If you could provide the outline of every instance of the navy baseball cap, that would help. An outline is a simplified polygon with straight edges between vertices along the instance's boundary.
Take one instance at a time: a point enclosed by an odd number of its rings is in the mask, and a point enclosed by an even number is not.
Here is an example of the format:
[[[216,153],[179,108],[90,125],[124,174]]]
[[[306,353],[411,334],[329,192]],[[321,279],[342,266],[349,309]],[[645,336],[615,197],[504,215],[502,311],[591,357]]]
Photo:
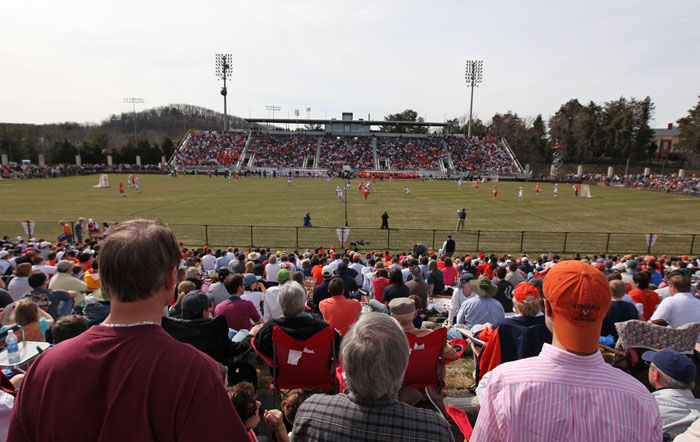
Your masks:
[[[473,274],[469,273],[464,273],[460,278],[460,282],[463,283],[463,284],[475,279],[475,277]]]
[[[667,375],[680,382],[688,384],[692,384],[695,380],[697,370],[695,365],[689,357],[672,349],[664,349],[657,352],[653,351],[647,351],[642,354],[642,359],[654,363],[657,368]]]

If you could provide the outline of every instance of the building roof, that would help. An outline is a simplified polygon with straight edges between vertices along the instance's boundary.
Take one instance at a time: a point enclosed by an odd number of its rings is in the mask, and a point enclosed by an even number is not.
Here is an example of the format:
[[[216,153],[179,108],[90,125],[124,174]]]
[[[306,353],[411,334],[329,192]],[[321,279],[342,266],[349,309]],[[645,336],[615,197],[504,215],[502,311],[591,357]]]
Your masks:
[[[665,128],[657,129],[653,129],[654,133],[654,137],[672,137],[681,135],[679,129],[675,128],[669,129]]]

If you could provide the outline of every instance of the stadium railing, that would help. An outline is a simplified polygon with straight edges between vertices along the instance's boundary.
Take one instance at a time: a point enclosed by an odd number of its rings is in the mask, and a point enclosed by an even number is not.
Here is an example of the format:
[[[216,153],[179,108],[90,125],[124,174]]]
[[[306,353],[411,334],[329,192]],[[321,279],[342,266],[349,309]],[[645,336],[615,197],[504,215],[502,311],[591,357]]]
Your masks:
[[[429,249],[439,250],[447,236],[451,234],[457,245],[457,253],[462,254],[480,252],[491,253],[532,253],[593,254],[648,253],[646,233],[616,232],[558,232],[546,231],[466,230],[462,232],[440,229],[407,229],[403,228],[384,230],[377,228],[362,228],[349,226],[344,247],[363,251],[372,250],[411,251],[415,243],[422,243]],[[215,248],[236,247],[243,248],[266,247],[277,249],[304,249],[340,247],[339,230],[344,228],[325,226],[316,227],[260,225],[169,224],[179,241],[188,246],[198,247],[206,245]],[[700,233],[660,233],[650,251],[670,255],[700,254]],[[54,242],[61,231],[57,221],[34,221],[33,238]],[[18,235],[28,241],[28,237],[19,221],[0,221],[0,235],[8,235],[13,242]],[[116,223],[107,221],[112,228]],[[88,237],[85,226],[84,239]],[[101,225],[104,220],[95,220]]]

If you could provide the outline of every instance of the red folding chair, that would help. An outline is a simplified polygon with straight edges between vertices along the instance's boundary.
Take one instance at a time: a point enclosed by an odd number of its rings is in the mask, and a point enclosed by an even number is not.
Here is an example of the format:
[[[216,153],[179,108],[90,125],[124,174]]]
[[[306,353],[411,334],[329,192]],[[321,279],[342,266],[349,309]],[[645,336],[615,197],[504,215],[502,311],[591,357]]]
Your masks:
[[[272,335],[273,347],[273,359],[269,358],[260,352],[255,346],[254,338],[252,342],[254,349],[272,369],[271,390],[289,390],[297,388],[330,391],[337,391],[335,368],[337,361],[335,342],[335,330],[331,327],[326,327],[305,341],[294,339],[277,326],[274,326]]]
[[[440,328],[423,337],[418,337],[410,333],[406,333],[410,350],[410,355],[408,365],[403,380],[403,384],[412,386],[423,389],[429,385],[431,385],[439,390],[444,387],[444,382],[439,375],[442,367],[445,363],[442,356],[443,351],[446,341],[447,328]]]

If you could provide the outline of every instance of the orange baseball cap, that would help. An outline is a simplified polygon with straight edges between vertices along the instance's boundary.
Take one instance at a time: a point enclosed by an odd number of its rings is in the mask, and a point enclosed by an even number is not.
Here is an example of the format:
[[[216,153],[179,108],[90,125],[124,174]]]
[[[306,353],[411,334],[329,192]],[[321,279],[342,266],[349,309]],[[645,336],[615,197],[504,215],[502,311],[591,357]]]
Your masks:
[[[585,353],[593,353],[598,347],[602,322],[608,311],[611,300],[611,293],[607,279],[602,272],[587,264],[577,260],[561,261],[552,267],[544,279],[543,284],[544,297],[551,306],[555,334],[560,343],[569,350]]]
[[[539,290],[532,284],[528,282],[522,282],[517,285],[513,291],[513,298],[519,302],[523,303],[528,296],[533,296],[536,298],[540,298]]]

